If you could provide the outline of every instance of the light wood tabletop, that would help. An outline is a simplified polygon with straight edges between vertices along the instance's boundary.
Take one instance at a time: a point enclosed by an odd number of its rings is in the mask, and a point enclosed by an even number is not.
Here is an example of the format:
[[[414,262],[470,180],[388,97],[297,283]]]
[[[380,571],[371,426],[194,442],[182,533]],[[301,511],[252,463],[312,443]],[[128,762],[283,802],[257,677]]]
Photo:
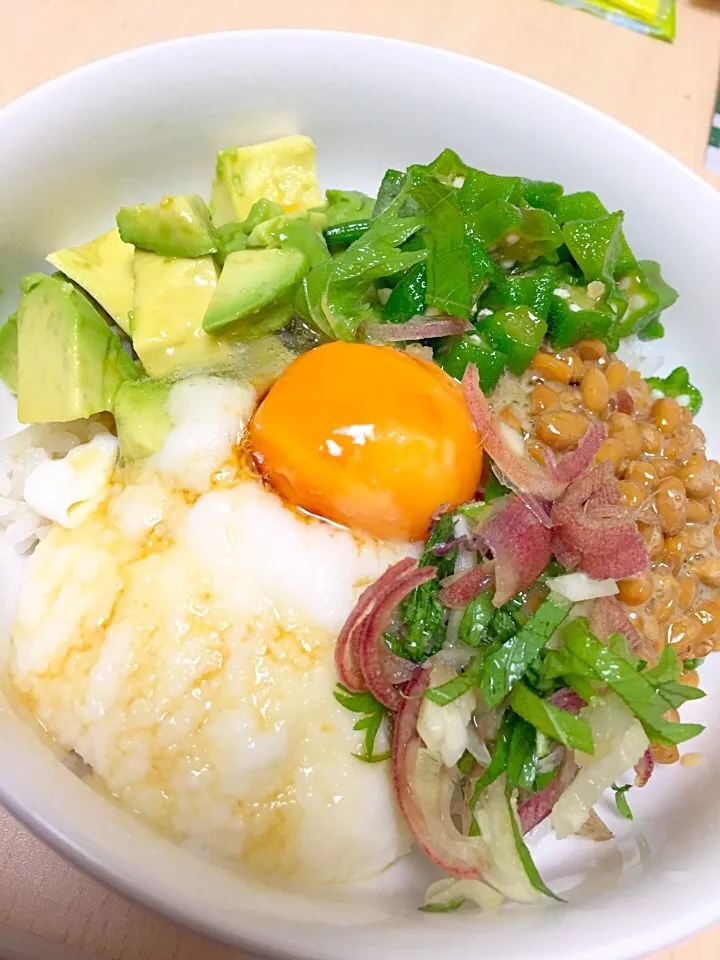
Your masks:
[[[272,27],[308,27],[380,34],[431,44],[481,58],[545,82],[590,103],[648,136],[719,187],[720,177],[704,172],[703,163],[720,71],[720,0],[679,0],[678,39],[672,46],[542,0],[304,0],[301,4],[286,0],[39,0],[0,0],[0,106],[54,76],[77,66],[127,48],[177,36],[221,30]],[[80,955],[73,950],[57,951],[60,944],[109,960],[244,960],[236,952],[186,931],[110,891],[68,864],[0,809],[0,923],[15,930],[12,942],[0,940],[0,957],[69,960]],[[720,927],[657,956],[652,960],[716,960],[720,955]]]

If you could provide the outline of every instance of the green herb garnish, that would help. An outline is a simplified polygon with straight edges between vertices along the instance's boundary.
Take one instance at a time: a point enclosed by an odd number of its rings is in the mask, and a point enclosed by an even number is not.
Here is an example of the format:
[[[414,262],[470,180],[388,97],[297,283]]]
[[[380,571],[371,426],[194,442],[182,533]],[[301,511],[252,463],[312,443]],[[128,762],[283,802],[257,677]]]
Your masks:
[[[633,815],[626,796],[627,792],[632,789],[632,785],[617,786],[613,783],[612,788],[615,794],[615,801],[618,812],[626,819],[632,821]]]
[[[374,753],[375,741],[383,720],[387,712],[385,707],[376,700],[368,691],[352,692],[343,685],[339,683],[334,693],[335,699],[344,707],[353,713],[364,714],[354,725],[353,729],[359,731],[365,730],[364,750],[362,754],[352,753],[356,758],[367,763],[373,763],[385,761],[391,757],[391,750],[378,755]]]

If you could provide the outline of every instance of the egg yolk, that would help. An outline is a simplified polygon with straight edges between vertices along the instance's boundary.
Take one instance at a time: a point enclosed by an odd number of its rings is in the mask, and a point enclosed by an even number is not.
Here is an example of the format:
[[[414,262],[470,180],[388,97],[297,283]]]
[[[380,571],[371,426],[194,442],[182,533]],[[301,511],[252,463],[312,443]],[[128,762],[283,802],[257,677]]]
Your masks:
[[[389,347],[337,342],[318,347],[297,358],[273,385],[250,423],[250,444],[269,483],[290,503],[311,513],[383,539],[425,539],[433,512],[442,504],[456,505],[472,497],[478,486],[482,464],[482,449],[458,384],[438,366]]]

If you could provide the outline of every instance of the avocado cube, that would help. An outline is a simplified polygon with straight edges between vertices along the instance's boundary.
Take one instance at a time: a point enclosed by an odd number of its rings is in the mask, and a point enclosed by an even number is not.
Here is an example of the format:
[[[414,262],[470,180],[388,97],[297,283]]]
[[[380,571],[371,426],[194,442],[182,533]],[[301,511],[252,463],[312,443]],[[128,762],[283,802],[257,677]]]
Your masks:
[[[218,244],[208,208],[202,198],[193,194],[174,197],[166,196],[158,203],[152,205],[142,204],[132,207],[123,207],[117,214],[117,224],[122,241],[167,257],[193,258],[217,252]]]
[[[146,370],[153,377],[164,377],[191,367],[216,368],[229,362],[231,352],[228,344],[208,336],[202,328],[202,321],[217,285],[217,269],[212,257],[169,259],[144,250],[136,250],[134,260],[135,293],[131,331],[134,347]]]
[[[67,281],[35,273],[20,285],[23,291],[18,308],[18,418],[24,423],[47,422],[64,422],[87,417],[103,411],[110,411],[116,391],[123,380],[136,378],[140,372],[138,366],[126,353],[120,340],[86,297]]]
[[[125,333],[129,334],[129,314],[133,304],[133,261],[134,249],[132,245],[123,241],[118,230],[113,229],[83,246],[60,250],[48,255],[45,259],[63,274],[87,292],[112,318]]]
[[[308,267],[306,258],[298,249],[245,250],[230,254],[227,258],[203,321],[203,329],[212,335],[231,331],[238,339],[252,339],[272,333],[286,324],[293,312],[292,301],[296,287],[303,277]]]
[[[126,462],[142,459],[156,453],[162,446],[166,435],[173,425],[168,406],[168,400],[172,384],[170,380],[158,380],[144,379],[125,382],[120,385],[114,399],[113,410],[116,422],[121,455]]]
[[[315,147],[310,137],[294,135],[268,142],[221,151],[218,155],[210,205],[213,220],[216,226],[243,220],[248,216],[254,203],[263,198],[281,205],[286,212],[320,206],[323,201],[319,188],[316,170]]]
[[[18,364],[18,344],[17,315],[13,313],[0,328],[0,376],[13,393],[17,394]]]

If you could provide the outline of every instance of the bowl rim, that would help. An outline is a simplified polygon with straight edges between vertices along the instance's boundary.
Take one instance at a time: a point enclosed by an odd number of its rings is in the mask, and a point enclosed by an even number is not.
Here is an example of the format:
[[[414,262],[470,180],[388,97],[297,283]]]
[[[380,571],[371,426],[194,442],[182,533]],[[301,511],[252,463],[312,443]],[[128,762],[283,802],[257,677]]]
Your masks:
[[[87,79],[119,64],[127,65],[136,58],[150,57],[167,48],[195,48],[207,44],[266,41],[275,39],[316,41],[408,49],[423,57],[434,57],[445,62],[479,65],[485,70],[523,83],[592,116],[595,120],[652,153],[702,190],[707,204],[716,206],[720,218],[720,194],[713,185],[667,150],[637,131],[597,108],[562,90],[503,66],[454,50],[387,36],[329,29],[293,28],[230,29],[187,35],[132,47],[72,68],[19,95],[0,107],[0,132],[6,121],[19,115],[29,106],[39,103],[49,94],[61,92],[79,79]],[[168,902],[159,891],[146,887],[117,869],[98,860],[66,830],[59,828],[37,811],[26,807],[14,796],[9,784],[0,777],[0,803],[25,827],[80,869],[132,901],[171,919],[183,927],[222,941],[226,935],[216,925],[197,916],[188,918],[180,905]],[[624,936],[616,945],[612,960],[638,960],[652,952],[669,948],[720,921],[720,904],[706,896],[693,911],[684,913],[685,920],[680,926],[674,917],[654,923],[637,934]],[[225,941],[256,956],[296,958],[289,948],[271,947],[253,934],[240,931]],[[588,960],[605,960],[605,954],[585,949]]]

